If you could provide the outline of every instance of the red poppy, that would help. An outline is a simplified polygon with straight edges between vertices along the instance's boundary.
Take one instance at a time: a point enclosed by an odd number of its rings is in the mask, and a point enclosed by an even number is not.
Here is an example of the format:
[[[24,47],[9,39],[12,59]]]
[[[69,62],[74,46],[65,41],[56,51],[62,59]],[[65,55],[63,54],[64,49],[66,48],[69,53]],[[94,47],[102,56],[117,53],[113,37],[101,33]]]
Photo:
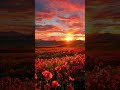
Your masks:
[[[60,71],[61,69],[62,68],[58,66],[56,67],[55,68],[56,71]]]
[[[36,74],[35,75],[35,79],[37,79],[38,78]]]
[[[69,83],[68,88],[69,90],[73,90],[73,86],[70,84]]]
[[[51,87],[50,84],[45,84],[44,86],[44,90],[50,90]]]
[[[70,76],[69,79],[70,81],[74,81],[75,79]]]
[[[57,76],[58,78],[62,78],[64,76],[60,73],[58,73]]]
[[[47,71],[42,72],[43,76],[48,80],[49,80],[53,77],[52,73],[46,70]]]
[[[98,84],[98,90],[105,90],[105,85],[101,84]]]
[[[56,81],[52,81],[52,86],[53,88],[57,88],[59,85],[58,81],[54,80]]]

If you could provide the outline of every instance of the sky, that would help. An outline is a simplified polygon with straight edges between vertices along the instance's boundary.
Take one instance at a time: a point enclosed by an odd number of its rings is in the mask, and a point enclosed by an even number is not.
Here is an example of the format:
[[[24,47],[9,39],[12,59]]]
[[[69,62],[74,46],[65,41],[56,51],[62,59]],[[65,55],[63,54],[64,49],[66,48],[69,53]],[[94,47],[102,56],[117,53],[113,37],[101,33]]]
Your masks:
[[[120,34],[120,0],[86,0],[86,12],[85,10],[86,14],[86,23],[85,21],[86,25],[86,34],[101,33],[109,33],[116,34]]]
[[[38,40],[38,39],[45,40],[55,40],[60,41],[65,39],[65,37],[71,37],[75,39],[73,40],[84,40],[85,34],[85,0],[35,0],[35,39]]]
[[[0,32],[6,32],[13,31],[25,34],[35,34],[35,39],[52,40],[61,40],[66,36],[76,37],[74,38],[76,39],[80,39],[85,36],[84,33],[104,33],[106,32],[116,34],[120,34],[120,4],[119,6],[120,0],[72,0],[30,0],[0,0]],[[86,23],[86,27],[85,29],[85,25]],[[34,7],[35,4],[35,9]]]
[[[35,30],[34,27],[35,29],[35,9],[34,0],[30,1],[31,0],[0,0],[0,32],[16,32],[24,34],[34,34]]]

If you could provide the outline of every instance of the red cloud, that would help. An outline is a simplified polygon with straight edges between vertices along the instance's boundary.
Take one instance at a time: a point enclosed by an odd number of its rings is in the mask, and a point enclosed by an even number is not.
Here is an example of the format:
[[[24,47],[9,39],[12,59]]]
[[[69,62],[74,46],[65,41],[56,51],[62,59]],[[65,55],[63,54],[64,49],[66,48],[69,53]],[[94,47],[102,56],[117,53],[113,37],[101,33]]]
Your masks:
[[[61,31],[61,29],[59,27],[51,25],[36,25],[35,29],[36,27],[36,30],[45,31]]]
[[[60,21],[67,23],[69,25],[76,23],[84,23],[83,17],[81,20],[81,17],[77,15],[75,16],[71,16],[66,18],[64,17],[58,16],[60,17],[58,17]]]
[[[36,12],[36,20],[41,20],[39,21],[44,20],[51,20],[55,15],[55,13],[53,12],[47,11],[43,11],[41,12]]]
[[[84,30],[84,24],[85,20],[84,19],[85,7],[84,3],[78,0],[73,0],[75,1],[71,0],[40,0],[38,1],[42,3],[42,7],[41,5],[39,9],[38,7],[36,10],[36,21],[38,25],[38,23],[41,25],[36,26],[36,31],[35,35],[37,39],[50,40],[61,40],[59,39],[64,38],[67,33],[72,33],[75,37],[76,38],[80,37],[77,35],[81,33],[81,29]],[[52,24],[50,25],[44,25],[40,22],[43,20],[45,20],[45,24]],[[64,16],[67,14],[68,14],[68,16]],[[54,18],[55,17],[57,18]]]
[[[73,24],[68,28],[70,28],[77,29],[82,28],[85,26],[81,23],[75,23]]]
[[[51,40],[60,40],[60,36],[61,37],[65,34],[62,32],[58,32],[60,31],[56,32],[58,31],[54,32],[44,31],[35,30],[35,39],[38,39],[49,40],[47,39]],[[56,36],[56,39],[55,38]]]
[[[50,7],[55,8],[53,9],[57,9],[65,13],[65,12],[69,12],[80,11],[84,12],[85,9],[83,8],[85,8],[84,5],[76,4],[71,2],[67,0],[51,0]]]

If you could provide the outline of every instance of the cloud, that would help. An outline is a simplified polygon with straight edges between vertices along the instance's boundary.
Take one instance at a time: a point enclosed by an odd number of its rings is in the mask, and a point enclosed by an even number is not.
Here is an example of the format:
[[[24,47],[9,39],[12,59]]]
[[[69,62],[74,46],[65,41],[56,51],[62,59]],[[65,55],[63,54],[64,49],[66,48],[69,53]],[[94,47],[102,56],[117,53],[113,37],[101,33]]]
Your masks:
[[[118,31],[118,26],[120,25],[120,14],[119,16],[120,12],[120,8],[119,5],[120,1],[118,0],[119,1],[110,0],[106,0],[92,1],[94,0],[89,1],[87,0],[86,3],[86,14],[88,17],[86,19],[87,27],[86,32],[89,33],[102,33],[100,32],[105,33],[107,31],[109,33],[116,33],[114,32],[120,33],[116,31]],[[116,27],[117,29],[115,29]]]
[[[72,29],[79,29],[84,27],[82,23],[76,23],[72,24],[69,28]]]
[[[43,39],[44,40],[49,39],[50,40],[54,37],[55,37],[57,38],[53,40],[60,40],[61,37],[65,36],[64,35],[64,33],[62,32],[56,31],[52,32],[46,31],[35,30],[35,39]],[[58,38],[59,36],[60,38]],[[51,39],[51,37],[52,37],[52,38]]]
[[[59,27],[51,25],[36,25],[35,35],[35,39],[39,39],[50,38],[52,36],[60,36],[65,33],[63,33],[63,32]]]
[[[83,12],[85,11],[84,7],[85,9],[85,1],[83,0],[79,1],[81,0],[73,0],[75,1],[71,0],[35,0],[36,4],[36,10],[39,11],[43,11],[47,10],[55,12],[63,12],[61,13],[65,12],[63,13],[68,12],[80,11]]]
[[[49,20],[51,20],[55,15],[55,13],[54,12],[46,11],[42,11],[40,12],[41,11],[37,12],[36,13],[35,17],[36,21]]]
[[[36,25],[36,30],[45,31],[61,31],[61,29],[59,27],[51,25]]]
[[[84,5],[83,4],[80,4],[80,1],[77,0],[77,2],[75,2],[76,0],[74,0],[74,3],[72,2],[72,0],[53,0],[51,1],[50,6],[51,8],[53,8],[54,10],[57,10],[63,13],[64,12],[65,13],[65,12],[74,12],[74,11],[81,11],[81,12],[84,12]],[[77,3],[77,2],[79,2]],[[78,3],[79,3],[79,4]]]
[[[7,32],[12,31],[19,32],[25,34],[33,34],[34,30],[34,1],[24,0],[3,0],[1,1],[0,2],[0,27],[1,27],[0,32],[4,32],[2,31]]]
[[[67,33],[72,33],[74,35],[74,33],[80,34],[84,30],[85,30],[84,28],[85,24],[84,26],[85,20],[85,1],[83,0],[36,0],[36,22],[35,20],[36,24],[36,38],[39,39],[37,38],[45,40],[49,39],[47,40],[54,39],[59,40],[67,35]],[[78,37],[79,36],[74,36],[76,37]]]

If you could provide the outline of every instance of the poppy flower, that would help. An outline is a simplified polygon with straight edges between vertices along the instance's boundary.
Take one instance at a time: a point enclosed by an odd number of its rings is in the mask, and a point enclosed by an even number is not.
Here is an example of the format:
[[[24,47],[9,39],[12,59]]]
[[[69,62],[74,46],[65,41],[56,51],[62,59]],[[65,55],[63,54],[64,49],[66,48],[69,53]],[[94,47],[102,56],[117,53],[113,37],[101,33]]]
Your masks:
[[[70,81],[74,81],[75,79],[70,76],[69,79]]]
[[[42,72],[43,76],[48,80],[49,80],[53,77],[52,73],[46,70],[47,71]]]
[[[62,68],[58,66],[56,67],[55,68],[56,71],[60,71],[61,69]]]
[[[58,81],[54,80],[53,82],[52,80],[52,86],[53,88],[57,88],[59,85]]]
[[[70,84],[69,83],[68,88],[69,90],[73,90],[73,86]]]
[[[44,90],[50,90],[51,87],[50,84],[45,84],[44,86]]]

